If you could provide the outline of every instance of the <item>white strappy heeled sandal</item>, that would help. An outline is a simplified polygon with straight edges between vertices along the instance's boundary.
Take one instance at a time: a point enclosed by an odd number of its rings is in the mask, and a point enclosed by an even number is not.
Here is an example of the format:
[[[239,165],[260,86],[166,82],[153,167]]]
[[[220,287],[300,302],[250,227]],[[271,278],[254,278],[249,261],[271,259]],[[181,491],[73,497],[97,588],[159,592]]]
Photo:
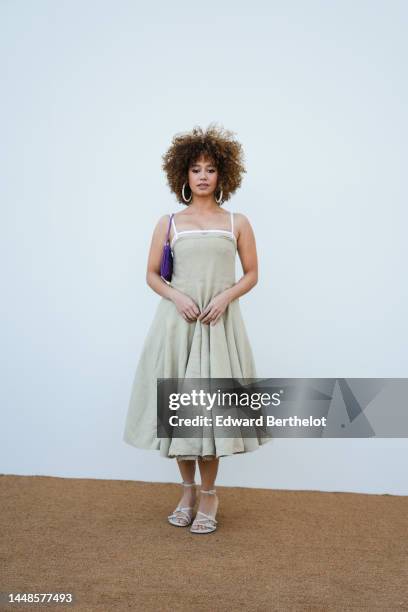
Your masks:
[[[218,522],[215,518],[215,514],[213,516],[206,514],[201,511],[197,511],[196,517],[190,529],[190,533],[195,533],[204,534],[214,532],[217,528],[217,524]],[[210,494],[214,495],[217,491],[215,489],[206,491],[201,489],[199,493]],[[217,501],[215,513],[217,512],[218,506],[218,498]],[[200,515],[205,518],[197,518],[199,514]],[[198,524],[202,527],[197,527]]]
[[[186,527],[191,524],[192,520],[193,511],[194,507],[183,507],[178,505],[171,515],[168,516],[169,523],[175,526],[180,527]],[[188,483],[182,482],[181,484],[186,487],[193,487],[196,483],[193,481],[192,483]]]

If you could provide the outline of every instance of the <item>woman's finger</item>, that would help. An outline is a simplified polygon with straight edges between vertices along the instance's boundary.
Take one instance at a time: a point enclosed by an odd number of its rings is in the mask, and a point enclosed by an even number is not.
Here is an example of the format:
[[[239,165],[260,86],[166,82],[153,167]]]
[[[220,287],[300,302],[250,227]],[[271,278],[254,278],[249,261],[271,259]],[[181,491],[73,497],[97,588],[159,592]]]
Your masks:
[[[208,305],[207,306],[201,313],[201,318],[203,318],[208,314],[211,309],[211,307],[212,306]]]
[[[189,311],[188,309],[189,315],[190,315],[192,320],[196,320],[196,314],[194,310],[194,308],[190,307]]]
[[[195,313],[193,308],[190,308],[189,311],[189,316],[190,316],[192,321],[196,321],[197,317],[197,315]]]
[[[206,316],[202,319],[201,318],[201,322],[206,323],[210,322],[212,320],[213,314],[212,309],[211,309]]]

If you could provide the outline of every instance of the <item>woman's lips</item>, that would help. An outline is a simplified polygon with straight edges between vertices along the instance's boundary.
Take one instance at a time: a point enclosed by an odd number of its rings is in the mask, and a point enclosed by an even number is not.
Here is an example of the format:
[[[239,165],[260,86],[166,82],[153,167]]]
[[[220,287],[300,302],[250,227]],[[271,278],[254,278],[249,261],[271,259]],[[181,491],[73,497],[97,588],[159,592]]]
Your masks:
[[[209,186],[208,184],[200,184],[197,186],[201,187],[205,187],[205,188]]]

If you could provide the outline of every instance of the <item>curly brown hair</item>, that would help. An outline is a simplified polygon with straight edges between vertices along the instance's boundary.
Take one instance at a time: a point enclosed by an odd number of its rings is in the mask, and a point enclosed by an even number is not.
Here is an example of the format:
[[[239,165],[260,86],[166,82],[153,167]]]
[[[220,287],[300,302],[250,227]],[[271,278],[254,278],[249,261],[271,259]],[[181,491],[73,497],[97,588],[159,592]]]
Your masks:
[[[205,132],[201,127],[195,126],[191,132],[179,133],[173,137],[171,146],[162,157],[163,162],[162,167],[167,176],[167,182],[171,190],[176,196],[178,201],[183,204],[188,205],[183,199],[182,194],[183,183],[187,182],[185,190],[187,198],[189,197],[188,176],[188,171],[191,165],[195,163],[202,154],[216,166],[218,173],[218,181],[216,191],[221,187],[223,193],[222,202],[227,201],[234,192],[241,186],[242,176],[246,171],[243,161],[244,160],[242,145],[233,138],[234,133],[230,131],[211,123]]]

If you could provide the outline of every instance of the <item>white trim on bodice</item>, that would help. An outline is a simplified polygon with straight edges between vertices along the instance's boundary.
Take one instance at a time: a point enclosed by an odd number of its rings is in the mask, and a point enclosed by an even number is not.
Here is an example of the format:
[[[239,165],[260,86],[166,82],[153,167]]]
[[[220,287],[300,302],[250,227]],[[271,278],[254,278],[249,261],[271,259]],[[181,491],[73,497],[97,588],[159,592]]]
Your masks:
[[[211,232],[216,232],[229,235],[233,238],[235,244],[237,244],[237,240],[234,233],[233,222],[233,214],[230,210],[231,224],[231,230],[215,229],[206,229],[184,230],[178,231],[175,224],[174,219],[174,215],[172,218],[172,222],[174,233],[173,237],[170,244],[172,249],[174,244],[180,235],[186,234],[201,233],[201,234]]]

